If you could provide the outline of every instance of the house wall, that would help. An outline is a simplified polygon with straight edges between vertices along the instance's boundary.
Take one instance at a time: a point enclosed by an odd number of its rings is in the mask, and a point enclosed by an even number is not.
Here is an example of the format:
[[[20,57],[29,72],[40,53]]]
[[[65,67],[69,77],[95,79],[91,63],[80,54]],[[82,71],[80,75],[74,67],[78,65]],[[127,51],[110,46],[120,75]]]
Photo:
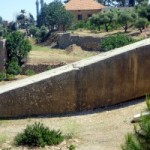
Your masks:
[[[140,97],[150,92],[150,48],[150,38],[142,41],[123,47],[92,57],[49,71],[18,81],[6,85],[0,86],[0,118],[15,117],[31,116],[38,115],[46,115],[61,114],[80,111],[98,108],[104,106],[116,104],[123,102],[128,101],[135,98]]]
[[[100,12],[102,10],[73,10],[75,11],[71,10],[70,11],[73,15],[74,16],[74,20],[77,21],[78,19],[78,15],[82,15],[82,20],[87,20],[89,18],[88,15],[92,15]]]

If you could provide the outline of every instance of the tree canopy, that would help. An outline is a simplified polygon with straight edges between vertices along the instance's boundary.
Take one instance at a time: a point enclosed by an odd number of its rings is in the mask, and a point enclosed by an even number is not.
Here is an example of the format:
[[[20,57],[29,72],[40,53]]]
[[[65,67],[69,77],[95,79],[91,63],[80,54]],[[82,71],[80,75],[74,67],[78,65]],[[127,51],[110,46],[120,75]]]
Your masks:
[[[62,1],[56,0],[48,4],[45,4],[42,10],[40,15],[38,17],[38,26],[46,25],[44,26],[48,27],[49,31],[57,29],[55,30],[57,30],[61,28],[63,28],[64,31],[66,27],[71,24],[72,20],[72,14],[71,16],[70,12],[66,11],[65,7],[64,6],[61,2]]]

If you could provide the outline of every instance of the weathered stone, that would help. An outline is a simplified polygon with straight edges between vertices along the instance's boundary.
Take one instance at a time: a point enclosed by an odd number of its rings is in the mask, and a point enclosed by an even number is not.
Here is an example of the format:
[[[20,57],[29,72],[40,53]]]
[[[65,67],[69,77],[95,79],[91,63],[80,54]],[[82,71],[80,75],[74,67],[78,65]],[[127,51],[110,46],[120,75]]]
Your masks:
[[[101,38],[98,36],[86,36],[72,35],[69,33],[59,33],[58,36],[58,47],[62,49],[64,49],[73,44],[75,44],[81,47],[83,47],[81,48],[89,51],[98,51],[100,50],[100,46],[99,45],[100,41],[102,38],[101,36]]]
[[[150,38],[142,41],[114,50],[68,65],[49,71],[9,84],[0,87],[0,118],[9,117],[18,117],[38,115],[57,114],[61,114],[92,109],[115,104],[127,101],[144,95],[150,92]]]

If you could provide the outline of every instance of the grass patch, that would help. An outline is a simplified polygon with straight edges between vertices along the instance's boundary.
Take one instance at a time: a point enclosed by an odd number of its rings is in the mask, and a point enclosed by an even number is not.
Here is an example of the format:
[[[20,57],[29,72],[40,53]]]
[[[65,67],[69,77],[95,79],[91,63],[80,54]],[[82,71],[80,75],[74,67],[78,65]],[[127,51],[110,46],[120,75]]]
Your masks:
[[[7,138],[7,136],[2,134],[0,134],[0,147],[2,147],[2,145],[6,142]]]
[[[65,134],[65,138],[68,139],[72,139],[76,137],[77,137],[77,135],[79,131],[79,125],[74,121],[70,121],[66,122],[63,126],[63,129],[61,130],[64,130]]]
[[[32,51],[47,51],[51,50],[51,49],[45,46],[35,45],[36,44],[32,45]]]

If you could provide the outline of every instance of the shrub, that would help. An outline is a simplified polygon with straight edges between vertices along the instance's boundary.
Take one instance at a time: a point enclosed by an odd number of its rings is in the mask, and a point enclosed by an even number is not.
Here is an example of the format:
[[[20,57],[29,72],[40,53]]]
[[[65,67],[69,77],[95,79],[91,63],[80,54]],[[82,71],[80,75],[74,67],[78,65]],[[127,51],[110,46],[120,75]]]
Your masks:
[[[53,67],[49,66],[48,65],[47,70],[51,70],[52,68]]]
[[[44,147],[46,145],[56,145],[60,143],[64,140],[64,137],[63,137],[61,132],[59,131],[51,130],[47,127],[43,127],[45,126],[41,123],[36,123],[32,125],[28,125],[24,131],[23,133],[19,133],[15,138],[14,140],[16,145],[23,145],[32,146],[36,146],[40,147],[38,146]]]
[[[77,148],[73,145],[70,145],[69,148],[69,150],[75,150]]]
[[[4,72],[0,72],[0,81],[2,81],[6,79],[6,73]]]
[[[111,35],[103,39],[102,40],[100,43],[100,47],[102,51],[107,51],[117,48],[130,44],[134,42],[135,42],[135,40],[128,36],[121,34],[117,34],[115,35]]]
[[[134,127],[134,133],[132,134],[128,134],[126,137],[125,142],[122,146],[122,150],[150,150],[150,115],[146,116],[142,116],[142,117],[139,123],[135,126]],[[147,103],[149,101],[146,101],[148,108],[149,107],[149,103]],[[150,100],[149,97],[148,99]]]
[[[15,79],[15,76],[12,74],[6,74],[6,80],[10,81]]]
[[[29,42],[22,33],[17,31],[18,32],[13,32],[9,33],[6,37],[6,43],[7,55],[9,62],[13,57],[14,59],[14,57],[18,59],[18,63],[20,67],[21,66],[23,62],[22,61],[27,55],[30,50],[31,50],[31,46]]]
[[[142,150],[140,145],[136,137],[132,134],[128,134],[125,139],[126,139],[124,146],[123,144],[122,146],[122,150]]]
[[[150,112],[150,94],[146,95],[146,102],[147,108]]]
[[[31,26],[29,29],[30,34],[33,34],[31,35],[36,36],[36,32],[37,33],[39,29],[35,26]]]
[[[7,69],[5,70],[7,70],[7,74],[9,74],[16,75],[21,73],[21,67],[19,66],[18,59],[14,57],[15,58],[11,58],[13,59],[9,61],[7,65]]]
[[[35,71],[30,69],[29,69],[25,71],[25,75],[31,76],[35,74]]]

